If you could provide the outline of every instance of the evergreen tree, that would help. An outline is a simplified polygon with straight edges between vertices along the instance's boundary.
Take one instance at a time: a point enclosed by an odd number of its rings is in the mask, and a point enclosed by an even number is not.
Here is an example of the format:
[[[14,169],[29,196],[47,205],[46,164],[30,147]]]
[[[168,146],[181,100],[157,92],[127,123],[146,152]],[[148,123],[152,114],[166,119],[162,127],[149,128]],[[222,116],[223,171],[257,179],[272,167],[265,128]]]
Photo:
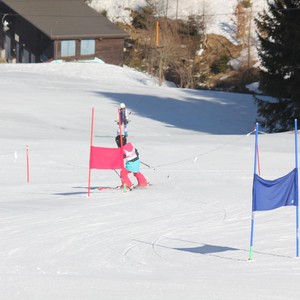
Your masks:
[[[255,97],[258,108],[259,121],[262,127],[266,128],[271,132],[276,132],[292,130],[295,118],[300,119],[300,0],[267,0],[268,4],[268,10],[258,15],[256,22],[258,30],[258,36],[260,44],[259,51],[262,67],[261,67],[259,87],[264,94],[274,97],[274,101],[266,101],[261,98]]]

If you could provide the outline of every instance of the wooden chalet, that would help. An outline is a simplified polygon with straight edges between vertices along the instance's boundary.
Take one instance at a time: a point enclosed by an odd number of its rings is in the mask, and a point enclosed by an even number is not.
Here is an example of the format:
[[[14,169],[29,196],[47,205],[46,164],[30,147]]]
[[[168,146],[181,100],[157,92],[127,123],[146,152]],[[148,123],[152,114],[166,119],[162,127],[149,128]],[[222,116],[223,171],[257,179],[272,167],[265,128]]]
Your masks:
[[[0,57],[8,62],[25,63],[35,63],[55,60],[74,61],[98,58],[109,64],[122,65],[123,61],[124,41],[128,34],[103,16],[91,8],[82,0],[0,0]]]

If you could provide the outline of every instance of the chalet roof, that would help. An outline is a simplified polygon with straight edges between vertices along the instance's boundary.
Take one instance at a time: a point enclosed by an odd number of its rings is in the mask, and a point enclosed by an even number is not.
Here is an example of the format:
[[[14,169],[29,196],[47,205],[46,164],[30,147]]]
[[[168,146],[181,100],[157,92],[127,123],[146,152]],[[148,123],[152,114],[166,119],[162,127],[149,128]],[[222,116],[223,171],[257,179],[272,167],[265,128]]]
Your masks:
[[[58,39],[87,38],[103,38],[107,37],[114,38],[126,37],[129,35],[113,23],[90,7],[81,0],[0,0],[3,3],[36,27],[41,31],[52,39]]]

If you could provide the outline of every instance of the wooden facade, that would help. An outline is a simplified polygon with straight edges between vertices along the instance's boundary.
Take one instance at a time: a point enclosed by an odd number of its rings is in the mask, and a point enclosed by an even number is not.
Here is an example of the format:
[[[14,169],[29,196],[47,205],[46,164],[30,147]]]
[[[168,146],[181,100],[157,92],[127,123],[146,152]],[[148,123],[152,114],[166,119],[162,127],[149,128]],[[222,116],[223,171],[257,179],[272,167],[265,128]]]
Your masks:
[[[72,61],[85,60],[97,58],[102,60],[106,63],[117,65],[122,65],[123,61],[124,41],[129,35],[119,28],[105,17],[99,14],[89,7],[81,0],[70,1],[66,0],[57,1],[45,0],[0,0],[0,16],[1,20],[0,29],[0,56],[8,62],[25,63],[35,63],[56,60]]]
[[[105,63],[117,65],[123,65],[124,39],[108,39],[110,38],[101,39],[97,38],[99,39],[95,39],[95,54],[89,55],[81,55],[80,50],[81,40],[76,38],[76,49],[75,56],[63,57],[61,51],[61,40],[55,40],[53,46],[49,50],[53,51],[53,60],[62,60],[69,61],[86,60],[93,59],[96,57],[104,61]]]

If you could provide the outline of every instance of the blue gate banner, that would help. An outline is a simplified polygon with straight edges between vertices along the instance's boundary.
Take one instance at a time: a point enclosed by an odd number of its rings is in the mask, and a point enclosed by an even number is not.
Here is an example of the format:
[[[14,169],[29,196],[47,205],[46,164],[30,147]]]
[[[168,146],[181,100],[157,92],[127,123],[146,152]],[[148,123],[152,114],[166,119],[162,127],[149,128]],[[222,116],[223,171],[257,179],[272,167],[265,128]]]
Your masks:
[[[295,167],[291,172],[284,176],[274,180],[268,180],[264,179],[258,175],[254,173],[252,196],[252,210],[257,211],[272,210],[284,206],[298,206],[298,171]]]

